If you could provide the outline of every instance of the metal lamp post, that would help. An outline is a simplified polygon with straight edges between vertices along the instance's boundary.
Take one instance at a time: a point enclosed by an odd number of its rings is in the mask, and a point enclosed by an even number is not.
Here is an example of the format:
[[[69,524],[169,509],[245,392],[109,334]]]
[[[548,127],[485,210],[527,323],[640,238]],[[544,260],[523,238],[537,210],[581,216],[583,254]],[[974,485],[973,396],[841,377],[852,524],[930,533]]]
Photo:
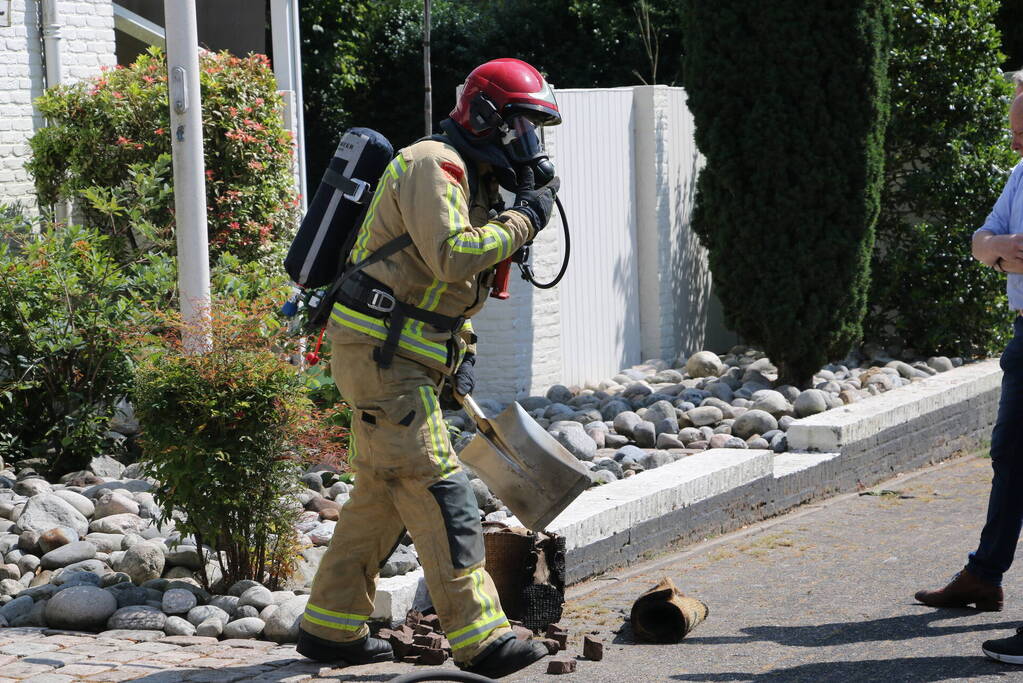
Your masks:
[[[203,353],[211,348],[210,315],[210,286],[206,198],[195,0],[164,0],[168,71],[168,83],[173,162],[175,215],[180,303],[184,324],[182,332],[185,350],[191,353]]]

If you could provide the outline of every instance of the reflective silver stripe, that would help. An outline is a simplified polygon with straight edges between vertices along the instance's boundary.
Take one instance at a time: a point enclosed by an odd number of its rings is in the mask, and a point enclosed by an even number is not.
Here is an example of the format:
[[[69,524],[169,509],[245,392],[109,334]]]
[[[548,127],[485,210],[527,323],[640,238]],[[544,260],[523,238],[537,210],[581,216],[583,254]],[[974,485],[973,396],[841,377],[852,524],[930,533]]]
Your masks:
[[[388,329],[382,324],[373,319],[345,307],[341,304],[336,303],[330,317],[340,324],[382,340],[386,339]],[[420,354],[443,364],[447,364],[447,347],[441,344],[415,338],[406,333],[410,326],[406,321],[406,326],[400,334],[399,346]],[[426,344],[436,344],[432,347]]]
[[[307,255],[300,272],[300,281],[304,282],[308,279],[310,272],[319,253],[323,241],[329,229],[331,223],[337,210],[338,205],[342,197],[342,191],[335,189],[324,213],[312,243],[309,248]]]
[[[503,613],[501,613],[490,620],[473,627],[469,630],[460,633],[454,637],[449,637],[449,642],[453,650],[461,648],[479,640],[488,633],[498,627],[503,623],[507,623],[507,619]]]
[[[367,621],[368,617],[350,617],[334,616],[326,610],[318,610],[307,605],[305,612],[306,616],[316,619],[330,622],[345,626],[357,628]]]

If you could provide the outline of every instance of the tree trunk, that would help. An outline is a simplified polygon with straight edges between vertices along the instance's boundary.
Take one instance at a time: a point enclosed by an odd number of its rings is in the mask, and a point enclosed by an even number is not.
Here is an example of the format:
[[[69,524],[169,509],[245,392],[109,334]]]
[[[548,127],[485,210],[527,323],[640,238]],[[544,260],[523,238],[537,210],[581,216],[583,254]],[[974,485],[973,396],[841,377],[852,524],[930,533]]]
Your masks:
[[[424,0],[423,54],[424,70],[424,101],[425,135],[429,136],[433,133],[432,124],[432,94],[431,71],[430,38],[430,16],[431,0]]]

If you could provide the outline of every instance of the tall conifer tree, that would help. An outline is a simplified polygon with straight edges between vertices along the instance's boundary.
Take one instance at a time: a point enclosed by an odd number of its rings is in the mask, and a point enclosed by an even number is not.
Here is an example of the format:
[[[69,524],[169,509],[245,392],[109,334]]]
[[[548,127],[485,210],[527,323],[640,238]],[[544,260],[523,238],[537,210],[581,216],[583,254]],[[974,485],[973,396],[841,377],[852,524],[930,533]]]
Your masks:
[[[869,281],[869,266],[882,177],[884,129],[888,118],[887,64],[890,47],[891,11],[887,0],[775,0],[751,3],[747,0],[685,0],[683,80],[696,125],[696,141],[707,162],[699,178],[693,227],[709,251],[710,264],[728,324],[747,341],[763,349],[779,366],[783,381],[803,384],[829,359],[842,358],[860,337]]]

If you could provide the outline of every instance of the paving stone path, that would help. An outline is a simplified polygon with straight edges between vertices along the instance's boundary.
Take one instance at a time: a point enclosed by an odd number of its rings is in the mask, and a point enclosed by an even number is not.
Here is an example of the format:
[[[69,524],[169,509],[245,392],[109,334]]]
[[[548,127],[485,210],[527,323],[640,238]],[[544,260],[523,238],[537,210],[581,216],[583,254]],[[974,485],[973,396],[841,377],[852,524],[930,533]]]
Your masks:
[[[221,640],[203,637],[165,636],[156,632],[126,632],[110,636],[39,628],[0,628],[0,683],[69,683],[75,681],[113,682],[134,680],[149,683],[228,683],[239,681],[258,683],[297,683],[309,681],[388,680],[399,673],[394,667],[410,668],[391,663],[391,673],[373,674],[374,666],[344,670],[308,661],[296,653],[294,646],[254,640]]]

